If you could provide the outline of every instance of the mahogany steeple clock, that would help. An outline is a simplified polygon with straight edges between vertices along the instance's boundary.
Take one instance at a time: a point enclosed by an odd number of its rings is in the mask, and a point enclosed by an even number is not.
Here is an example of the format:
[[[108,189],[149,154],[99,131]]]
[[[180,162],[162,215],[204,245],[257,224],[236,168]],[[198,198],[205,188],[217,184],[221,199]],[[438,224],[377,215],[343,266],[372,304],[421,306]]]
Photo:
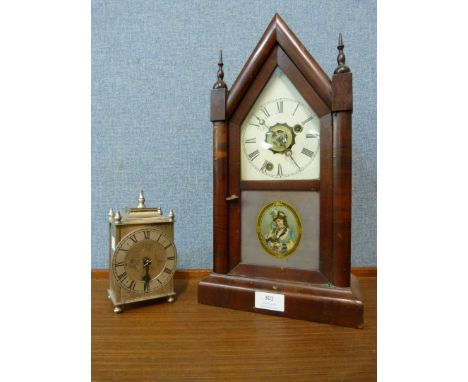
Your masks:
[[[198,297],[200,303],[255,312],[354,327],[363,327],[363,308],[357,280],[350,272],[351,254],[351,152],[352,74],[346,65],[341,34],[339,38],[338,66],[330,79],[278,14],[276,14],[229,91],[224,81],[222,55],[219,62],[218,79],[211,92],[211,120],[213,124],[213,235],[213,273],[200,282]]]

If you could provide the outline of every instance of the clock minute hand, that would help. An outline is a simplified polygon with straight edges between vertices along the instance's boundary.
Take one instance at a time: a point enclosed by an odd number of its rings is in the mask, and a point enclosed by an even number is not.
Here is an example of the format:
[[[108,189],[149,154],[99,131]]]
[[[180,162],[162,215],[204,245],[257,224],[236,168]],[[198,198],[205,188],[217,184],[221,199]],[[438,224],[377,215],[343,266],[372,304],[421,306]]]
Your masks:
[[[287,150],[285,153],[285,155],[291,159],[296,166],[300,169],[300,167],[297,163],[292,156],[292,152],[291,150]]]

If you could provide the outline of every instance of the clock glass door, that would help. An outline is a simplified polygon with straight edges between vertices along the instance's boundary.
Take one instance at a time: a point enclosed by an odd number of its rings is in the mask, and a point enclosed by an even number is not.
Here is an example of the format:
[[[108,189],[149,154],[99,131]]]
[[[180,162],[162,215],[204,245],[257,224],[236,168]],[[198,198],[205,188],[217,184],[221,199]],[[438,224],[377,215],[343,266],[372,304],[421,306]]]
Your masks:
[[[319,269],[320,249],[320,195],[317,189],[312,191],[308,186],[289,188],[294,183],[306,184],[312,181],[319,185],[320,171],[320,118],[281,69],[277,66],[268,81],[240,126],[240,181],[245,185],[241,188],[240,239],[240,260],[242,264],[286,268],[315,271]]]

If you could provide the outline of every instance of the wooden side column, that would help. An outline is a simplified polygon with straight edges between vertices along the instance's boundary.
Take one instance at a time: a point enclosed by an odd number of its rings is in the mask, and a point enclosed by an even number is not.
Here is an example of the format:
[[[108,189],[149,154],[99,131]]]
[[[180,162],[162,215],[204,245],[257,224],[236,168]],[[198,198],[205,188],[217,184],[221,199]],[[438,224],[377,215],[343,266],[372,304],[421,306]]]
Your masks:
[[[340,32],[338,47],[339,52],[337,60],[338,64],[332,79],[332,102],[333,124],[333,262],[331,275],[333,284],[340,287],[350,287],[351,258],[351,215],[352,175],[352,114],[353,106],[352,83],[352,74],[345,64],[344,47]]]
[[[228,270],[228,205],[226,201],[228,190],[228,128],[226,120],[226,114],[227,86],[223,80],[224,75],[223,71],[222,52],[220,52],[219,67],[217,74],[218,79],[211,91],[211,120],[213,124],[213,271],[216,273],[226,274]]]

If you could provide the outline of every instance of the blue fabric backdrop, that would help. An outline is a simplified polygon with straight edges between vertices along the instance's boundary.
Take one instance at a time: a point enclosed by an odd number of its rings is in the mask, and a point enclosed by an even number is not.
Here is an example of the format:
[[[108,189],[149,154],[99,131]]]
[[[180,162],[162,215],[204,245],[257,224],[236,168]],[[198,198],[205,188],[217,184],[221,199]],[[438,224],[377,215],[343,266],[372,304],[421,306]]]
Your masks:
[[[164,213],[173,208],[176,215],[175,240],[179,255],[178,269],[212,268],[212,132],[209,116],[209,94],[216,77],[218,50],[223,48],[225,79],[230,86],[263,33],[274,14],[278,12],[330,77],[336,65],[338,32],[343,33],[347,63],[353,72],[354,87],[353,142],[353,188],[352,265],[357,266],[376,266],[376,0],[340,1],[336,0],[242,1],[126,1],[92,0],[92,268],[107,268],[107,214],[110,207],[122,210],[127,206],[136,206],[139,190],[144,188],[147,205],[162,207]]]

